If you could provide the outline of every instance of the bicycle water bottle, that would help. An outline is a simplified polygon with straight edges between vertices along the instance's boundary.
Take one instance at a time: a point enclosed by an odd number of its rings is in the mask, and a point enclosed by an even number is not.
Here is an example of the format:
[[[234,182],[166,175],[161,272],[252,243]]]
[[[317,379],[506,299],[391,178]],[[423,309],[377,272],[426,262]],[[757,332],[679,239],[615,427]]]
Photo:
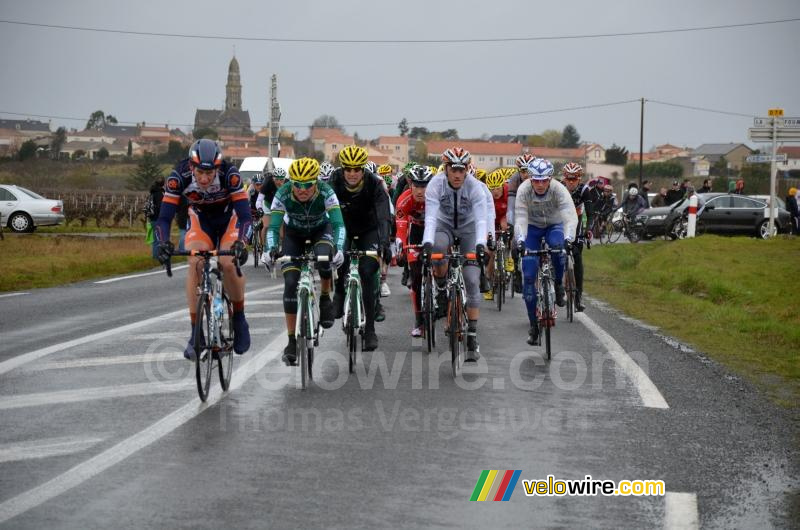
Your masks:
[[[223,313],[223,305],[221,296],[219,292],[217,292],[214,297],[213,304],[213,310],[217,318],[221,320]]]

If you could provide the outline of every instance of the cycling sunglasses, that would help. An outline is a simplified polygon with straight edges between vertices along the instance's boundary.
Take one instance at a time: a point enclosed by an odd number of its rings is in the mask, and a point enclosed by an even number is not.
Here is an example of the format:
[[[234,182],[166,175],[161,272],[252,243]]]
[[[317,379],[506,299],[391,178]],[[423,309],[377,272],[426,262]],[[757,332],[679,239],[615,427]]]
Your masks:
[[[292,186],[297,189],[302,190],[307,190],[311,188],[315,185],[316,185],[316,181],[300,182],[298,182],[292,181]]]

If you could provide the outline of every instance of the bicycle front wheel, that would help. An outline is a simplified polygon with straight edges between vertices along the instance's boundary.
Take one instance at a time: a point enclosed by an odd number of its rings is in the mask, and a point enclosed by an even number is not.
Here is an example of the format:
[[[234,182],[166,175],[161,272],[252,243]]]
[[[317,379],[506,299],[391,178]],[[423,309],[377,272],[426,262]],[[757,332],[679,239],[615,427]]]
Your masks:
[[[209,301],[210,297],[206,294],[201,294],[198,299],[195,325],[194,329],[195,369],[198,393],[201,401],[206,402],[209,393],[213,361],[212,349],[210,345],[213,339],[211,321],[211,309]]]
[[[234,334],[232,320],[233,310],[232,305],[225,293],[223,293],[223,319],[219,324],[221,329],[221,333],[223,346],[222,350],[218,352],[218,369],[220,384],[224,392],[229,389],[232,373],[233,359],[232,347]]]
[[[357,360],[358,343],[358,339],[356,331],[358,327],[356,320],[358,305],[360,301],[360,297],[351,292],[349,299],[349,313],[346,324],[346,331],[349,348],[349,373],[354,373]],[[353,290],[357,292],[357,288]]]
[[[449,339],[451,354],[452,373],[454,378],[458,376],[460,362],[463,346],[463,342],[466,338],[463,328],[465,324],[463,313],[463,302],[457,290],[453,289],[450,293],[448,333],[449,333]]]
[[[574,273],[574,269],[570,266],[567,271],[565,278],[565,289],[567,296],[567,314],[569,322],[573,322],[576,291]]]
[[[428,273],[422,283],[422,306],[424,329],[427,345],[427,350],[430,354],[435,348],[435,317],[434,310],[433,287],[433,282],[431,277]]]
[[[544,335],[546,357],[549,361],[551,358],[551,326],[553,323],[554,314],[553,307],[553,301],[550,296],[551,287],[550,284],[552,280],[546,276],[542,281],[542,288],[543,306],[544,310],[541,316],[542,326],[540,326]]]
[[[299,363],[301,382],[301,389],[305,390],[308,385],[309,376],[311,369],[309,361],[311,356],[309,352],[313,347],[313,336],[309,333],[308,310],[308,295],[306,294],[301,296],[298,302],[298,313],[297,318],[300,323],[299,332],[296,337],[297,343],[297,352]]]

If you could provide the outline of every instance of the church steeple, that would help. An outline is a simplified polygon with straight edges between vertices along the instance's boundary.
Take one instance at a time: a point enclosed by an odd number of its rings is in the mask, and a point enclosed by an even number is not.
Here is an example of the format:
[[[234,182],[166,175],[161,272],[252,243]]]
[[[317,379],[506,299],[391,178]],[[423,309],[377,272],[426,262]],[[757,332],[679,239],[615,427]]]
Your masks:
[[[229,66],[228,77],[226,87],[226,97],[225,110],[227,111],[231,110],[238,111],[242,110],[241,93],[241,87],[239,65],[235,55],[231,60]]]

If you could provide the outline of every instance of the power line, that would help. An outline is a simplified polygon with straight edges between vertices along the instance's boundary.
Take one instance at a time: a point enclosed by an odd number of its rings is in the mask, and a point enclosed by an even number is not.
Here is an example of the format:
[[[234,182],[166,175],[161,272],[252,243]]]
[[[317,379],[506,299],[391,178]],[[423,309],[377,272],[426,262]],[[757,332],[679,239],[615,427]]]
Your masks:
[[[687,109],[705,112],[742,117],[749,117],[747,118],[757,117],[753,114],[747,114],[743,113],[719,110],[702,107],[673,103],[656,100],[647,99],[646,102]]]
[[[626,100],[615,102],[568,107],[517,113],[478,116],[420,120],[407,120],[408,125],[473,121],[528,116],[598,108],[621,105],[636,102],[640,100]],[[84,118],[15,112],[0,110],[0,114],[75,121],[85,121],[89,118]],[[385,122],[361,123],[339,124],[343,127],[393,126],[398,125],[399,121]],[[282,125],[281,128],[306,128],[310,125]],[[119,121],[118,125],[135,125],[139,122]],[[193,127],[194,124],[173,123],[172,126],[180,126]],[[145,122],[146,123],[162,123],[161,121]]]
[[[322,39],[300,38],[261,37],[210,35],[202,35],[125,30],[91,27],[36,23],[24,21],[0,20],[0,23],[33,27],[104,33],[175,38],[284,43],[337,44],[445,44],[490,43],[548,41],[622,37],[705,31],[790,23],[800,21],[800,17],[774,20],[703,26],[687,27],[640,31],[571,35],[561,35],[522,37],[479,38],[461,39]]]
[[[465,117],[418,120],[406,120],[409,125],[420,125],[438,123],[450,123],[522,117],[610,107],[640,102],[640,98],[620,101],[558,108],[525,112]],[[741,117],[754,118],[755,114],[749,114],[681,104],[649,99],[645,99],[646,102],[704,112]],[[21,116],[83,122],[89,118],[47,115],[41,114],[16,112],[0,110],[0,114],[4,115]],[[393,126],[398,125],[399,121],[383,122],[357,123],[340,124],[341,127],[358,127]],[[282,125],[281,128],[292,129],[302,129],[311,126],[307,124],[299,125]],[[195,124],[173,123],[169,126],[194,127]],[[117,125],[138,125],[139,122],[119,121]],[[148,123],[164,123],[161,121],[153,121]]]

